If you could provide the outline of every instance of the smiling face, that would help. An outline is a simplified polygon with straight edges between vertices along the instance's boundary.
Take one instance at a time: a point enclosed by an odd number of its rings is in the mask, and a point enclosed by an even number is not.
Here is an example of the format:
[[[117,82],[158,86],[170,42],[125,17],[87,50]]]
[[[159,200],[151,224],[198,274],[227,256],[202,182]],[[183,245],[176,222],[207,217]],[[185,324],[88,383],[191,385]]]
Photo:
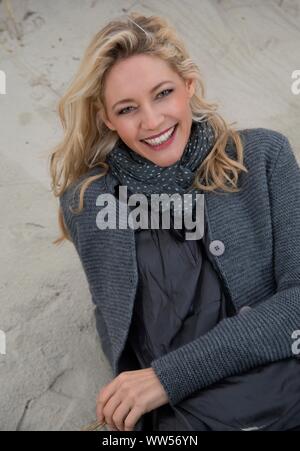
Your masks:
[[[107,127],[116,132],[125,144],[133,151],[161,167],[165,167],[173,164],[180,159],[190,136],[192,121],[192,114],[189,102],[194,93],[194,80],[184,80],[175,72],[169,66],[166,62],[156,56],[142,55],[135,55],[116,63],[108,74],[105,85],[104,96],[107,113],[107,117],[101,116]],[[177,124],[174,135],[163,144],[157,147],[158,141],[152,143],[154,147],[142,141],[166,131]],[[167,135],[160,139],[167,139]]]

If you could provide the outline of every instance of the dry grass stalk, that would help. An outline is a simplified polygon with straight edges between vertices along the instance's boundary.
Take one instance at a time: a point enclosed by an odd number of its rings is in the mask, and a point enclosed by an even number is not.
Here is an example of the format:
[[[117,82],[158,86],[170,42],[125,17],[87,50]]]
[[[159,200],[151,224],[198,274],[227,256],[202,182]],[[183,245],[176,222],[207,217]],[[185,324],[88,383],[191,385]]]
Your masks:
[[[10,21],[11,26],[12,24],[13,32],[17,40],[21,40],[22,36],[22,32],[20,26],[17,21],[14,14],[13,8],[11,2],[11,0],[4,0],[4,6],[8,20],[8,25]],[[10,32],[9,28],[8,27],[8,32]]]
[[[106,422],[100,423],[97,421],[95,421],[82,428],[81,431],[97,431],[102,429],[106,424]]]

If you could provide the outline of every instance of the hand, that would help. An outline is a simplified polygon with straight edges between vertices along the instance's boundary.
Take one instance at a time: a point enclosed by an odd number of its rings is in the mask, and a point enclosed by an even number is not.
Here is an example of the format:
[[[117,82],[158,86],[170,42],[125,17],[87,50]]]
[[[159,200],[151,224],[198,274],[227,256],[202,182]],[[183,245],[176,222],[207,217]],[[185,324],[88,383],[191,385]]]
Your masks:
[[[110,430],[132,431],[142,415],[160,406],[168,403],[168,397],[166,392],[155,373],[152,367],[144,369],[122,372],[108,384],[101,389],[97,397],[97,409],[96,407],[97,418],[100,423],[104,422],[113,429]]]

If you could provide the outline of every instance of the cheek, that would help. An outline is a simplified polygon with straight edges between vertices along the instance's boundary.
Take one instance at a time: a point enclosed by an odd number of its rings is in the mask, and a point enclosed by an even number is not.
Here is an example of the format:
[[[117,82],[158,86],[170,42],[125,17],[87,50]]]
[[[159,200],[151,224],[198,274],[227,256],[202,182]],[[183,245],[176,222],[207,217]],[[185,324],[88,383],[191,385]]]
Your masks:
[[[181,112],[186,111],[189,105],[189,100],[186,96],[182,95],[183,96],[179,96],[173,99],[173,102],[170,102],[170,106],[175,114],[177,113],[178,114],[183,113]]]
[[[128,123],[124,121],[121,125],[117,127],[117,132],[121,139],[126,140],[130,140],[134,136],[133,131],[133,127]]]
[[[138,133],[137,131],[137,127],[132,124],[127,123],[129,124],[127,126],[123,126],[122,129],[119,129],[118,132],[119,135],[122,140],[128,145],[136,145]]]

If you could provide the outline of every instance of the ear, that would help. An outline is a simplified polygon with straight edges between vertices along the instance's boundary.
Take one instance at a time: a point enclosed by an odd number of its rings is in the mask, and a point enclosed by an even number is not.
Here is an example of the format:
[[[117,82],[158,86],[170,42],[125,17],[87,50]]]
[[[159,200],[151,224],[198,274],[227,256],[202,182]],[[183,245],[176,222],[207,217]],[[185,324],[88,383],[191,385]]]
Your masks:
[[[187,91],[190,98],[194,95],[195,91],[195,79],[189,79],[185,81]]]

